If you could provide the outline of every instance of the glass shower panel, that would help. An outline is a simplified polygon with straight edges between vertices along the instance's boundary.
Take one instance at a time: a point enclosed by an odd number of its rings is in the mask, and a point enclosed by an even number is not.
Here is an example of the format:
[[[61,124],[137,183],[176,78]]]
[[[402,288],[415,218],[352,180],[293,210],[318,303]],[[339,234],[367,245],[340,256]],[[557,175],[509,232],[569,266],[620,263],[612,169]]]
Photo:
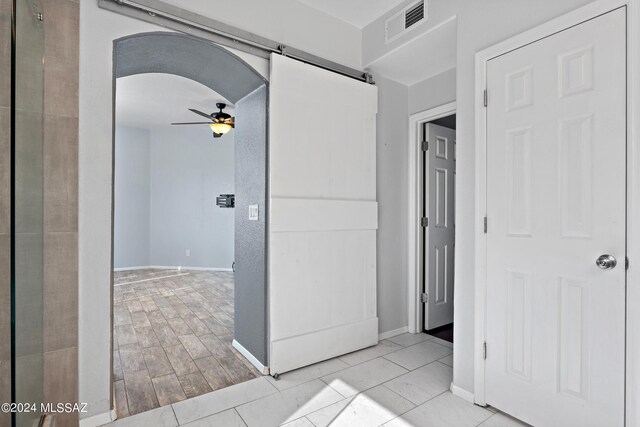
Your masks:
[[[14,423],[16,427],[31,427],[40,417],[39,411],[43,396],[43,134],[44,74],[44,23],[40,0],[16,0],[14,12],[15,37],[14,58],[14,123],[13,148],[14,152],[13,189],[13,271],[12,276],[13,365],[12,380],[14,402],[35,404],[38,411],[15,413]]]

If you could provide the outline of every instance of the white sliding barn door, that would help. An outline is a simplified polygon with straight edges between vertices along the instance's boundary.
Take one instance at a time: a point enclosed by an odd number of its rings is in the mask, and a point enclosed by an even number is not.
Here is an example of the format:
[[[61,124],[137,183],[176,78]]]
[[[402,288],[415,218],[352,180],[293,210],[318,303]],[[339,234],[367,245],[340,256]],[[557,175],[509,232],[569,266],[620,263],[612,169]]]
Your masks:
[[[270,369],[272,374],[281,373],[376,344],[378,337],[378,321],[376,311],[376,241],[377,219],[376,184],[376,134],[377,88],[373,86],[279,55],[271,55],[269,164],[270,168],[269,267]]]
[[[614,427],[624,425],[625,386],[625,286],[626,52],[626,17],[624,7],[488,61],[487,70],[488,105],[487,116],[487,300],[486,403],[536,426]],[[617,265],[608,265],[603,255],[617,258]]]

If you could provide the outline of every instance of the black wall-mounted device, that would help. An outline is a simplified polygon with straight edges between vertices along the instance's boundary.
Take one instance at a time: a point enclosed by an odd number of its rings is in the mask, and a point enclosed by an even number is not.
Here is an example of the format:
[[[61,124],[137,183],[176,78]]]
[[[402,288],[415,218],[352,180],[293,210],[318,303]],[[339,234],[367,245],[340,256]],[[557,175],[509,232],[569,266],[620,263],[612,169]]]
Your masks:
[[[235,196],[232,194],[222,194],[216,198],[216,203],[218,207],[223,208],[234,208],[235,206]]]

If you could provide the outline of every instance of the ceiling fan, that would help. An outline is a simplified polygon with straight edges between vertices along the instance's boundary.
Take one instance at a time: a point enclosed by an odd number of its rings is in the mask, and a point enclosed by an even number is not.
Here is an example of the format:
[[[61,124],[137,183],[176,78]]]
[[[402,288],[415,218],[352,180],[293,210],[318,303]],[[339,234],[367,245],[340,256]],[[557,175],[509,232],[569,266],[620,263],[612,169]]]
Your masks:
[[[201,122],[193,122],[171,123],[171,125],[191,125],[208,124],[213,132],[214,138],[218,138],[227,133],[233,128],[235,127],[235,118],[228,114],[223,112],[223,109],[227,107],[225,103],[216,103],[216,107],[221,111],[209,114],[208,114],[195,109],[188,109],[194,113],[207,118],[211,121]]]

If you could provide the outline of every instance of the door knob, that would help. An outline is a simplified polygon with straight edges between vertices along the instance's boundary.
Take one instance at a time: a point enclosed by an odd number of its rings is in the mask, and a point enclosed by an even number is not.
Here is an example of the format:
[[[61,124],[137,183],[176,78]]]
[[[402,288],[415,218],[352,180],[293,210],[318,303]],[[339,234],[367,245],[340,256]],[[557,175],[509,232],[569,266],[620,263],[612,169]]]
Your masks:
[[[596,265],[600,268],[605,270],[609,270],[615,268],[617,264],[617,262],[616,258],[611,255],[605,254],[597,258],[596,263]]]

